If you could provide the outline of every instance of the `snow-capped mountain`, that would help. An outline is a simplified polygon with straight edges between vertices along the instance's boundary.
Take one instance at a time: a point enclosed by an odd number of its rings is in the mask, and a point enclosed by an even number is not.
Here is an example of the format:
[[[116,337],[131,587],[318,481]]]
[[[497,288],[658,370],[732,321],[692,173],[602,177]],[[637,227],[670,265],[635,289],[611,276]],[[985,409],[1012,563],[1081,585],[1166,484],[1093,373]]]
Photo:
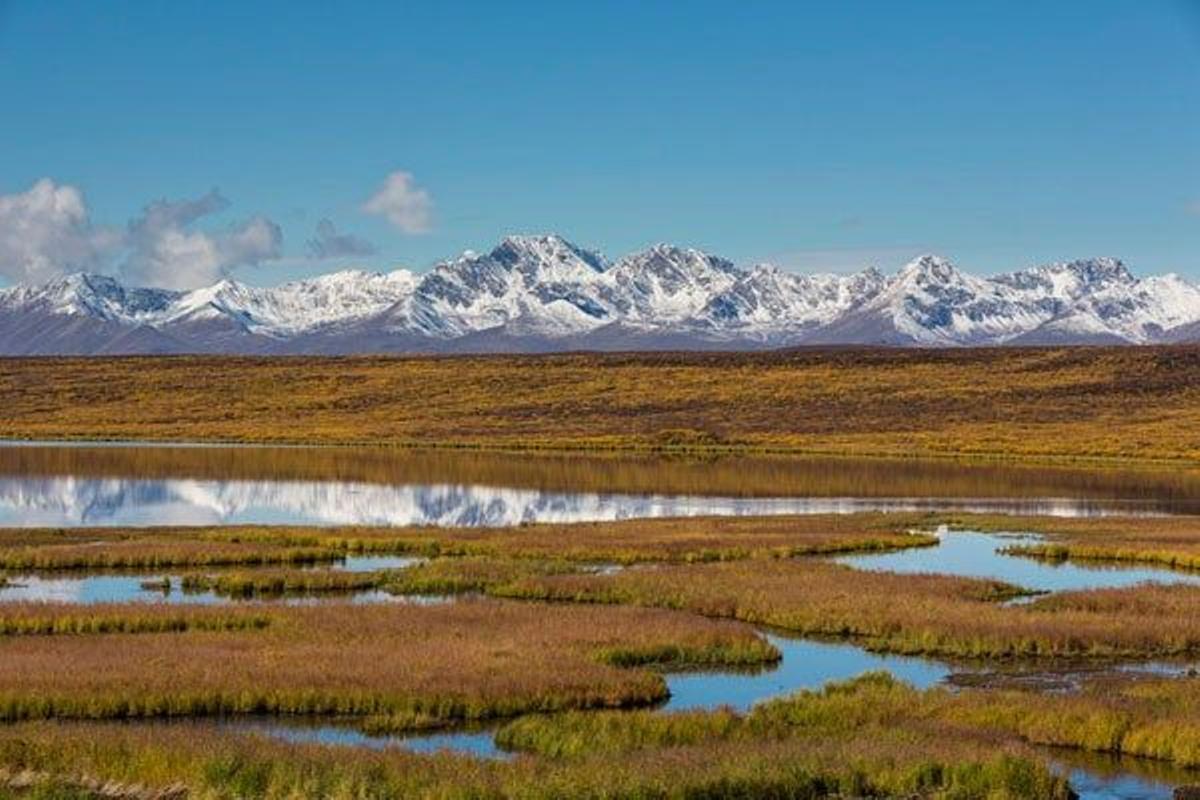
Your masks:
[[[187,292],[127,287],[108,275],[75,274],[43,284],[0,289],[0,354],[474,352],[585,349],[687,349],[754,348],[812,344],[868,344],[931,346],[1200,341],[1200,287],[1176,275],[1137,278],[1118,260],[1106,258],[1045,265],[991,277],[975,277],[934,255],[921,256],[890,277],[872,268],[852,275],[799,275],[765,264],[745,268],[701,251],[662,244],[611,262],[558,236],[510,236],[486,254],[467,252],[424,273],[344,271],[270,288],[253,287],[230,280]]]

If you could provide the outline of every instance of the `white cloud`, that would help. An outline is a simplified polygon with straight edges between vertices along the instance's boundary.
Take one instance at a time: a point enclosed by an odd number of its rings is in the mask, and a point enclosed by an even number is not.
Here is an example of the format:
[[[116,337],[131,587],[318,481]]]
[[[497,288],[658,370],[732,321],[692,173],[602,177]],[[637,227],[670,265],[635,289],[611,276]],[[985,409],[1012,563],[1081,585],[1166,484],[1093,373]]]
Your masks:
[[[183,289],[210,284],[226,276],[236,267],[256,265],[264,261],[276,259],[281,256],[282,232],[278,225],[263,217],[256,217],[216,233],[193,230],[191,225],[206,216],[226,209],[230,203],[214,190],[198,198],[174,202],[161,200],[147,206],[142,215],[129,223],[126,242],[129,254],[121,269],[129,278],[138,283],[166,288]]]
[[[388,175],[380,189],[366,201],[362,209],[367,213],[385,217],[389,222],[403,232],[409,234],[418,234],[428,232],[431,227],[432,199],[427,191],[416,186],[412,174],[402,171],[397,171]]]
[[[36,182],[28,191],[0,196],[0,275],[17,282],[44,281],[66,271],[95,268],[105,254],[119,244],[120,234],[110,229],[95,228],[91,225],[82,193],[75,187],[58,184],[45,178]]]
[[[308,243],[308,251],[310,256],[315,259],[324,259],[372,255],[376,252],[375,247],[369,242],[352,234],[340,234],[331,220],[323,219],[317,224],[315,236]]]
[[[229,202],[215,190],[197,198],[178,201],[159,200],[149,205],[123,229],[92,226],[82,193],[74,186],[60,185],[47,178],[38,181],[26,192],[0,196],[0,276],[22,283],[41,282],[68,272],[87,270],[121,273],[133,283],[171,288],[192,288],[218,281],[236,267],[252,266],[281,257],[282,233],[278,225],[264,217],[254,217],[219,231],[200,231],[193,227],[199,220],[228,208]]]

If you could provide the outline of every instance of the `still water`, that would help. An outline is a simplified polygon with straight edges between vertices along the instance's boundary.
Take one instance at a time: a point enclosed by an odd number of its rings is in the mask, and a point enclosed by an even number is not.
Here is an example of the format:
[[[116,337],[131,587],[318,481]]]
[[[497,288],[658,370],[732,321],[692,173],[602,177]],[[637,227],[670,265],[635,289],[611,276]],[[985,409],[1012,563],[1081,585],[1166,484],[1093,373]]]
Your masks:
[[[936,547],[920,548],[884,553],[840,557],[834,560],[860,569],[904,573],[937,573],[1000,580],[1038,592],[1051,592],[1124,587],[1151,582],[1200,584],[1200,573],[1178,571],[1159,567],[1053,562],[1005,554],[1002,550],[1013,545],[1036,543],[1041,537],[1019,533],[990,533],[950,530],[943,526],[937,532],[939,543]]]
[[[795,514],[943,510],[1052,515],[1151,514],[1200,512],[1200,474],[1179,470],[1102,471],[1047,467],[980,465],[935,461],[860,459],[792,459],[730,456],[705,459],[417,452],[380,448],[273,448],[0,445],[0,526],[234,525],[247,524],[500,526],[536,522],[576,522],[673,516]]]
[[[1106,470],[891,460],[747,457],[695,459],[413,452],[386,449],[87,446],[36,446],[0,447],[0,526],[170,525],[263,523],[482,526],[676,516],[947,510],[1060,515],[1200,513],[1200,474],[1182,469]],[[669,674],[667,711],[728,705],[743,711],[758,701],[882,668],[921,688],[941,683],[959,667],[929,659],[871,654],[849,643],[798,640],[766,632],[785,657],[776,668],[755,672]],[[1200,582],[1197,576],[1163,570],[1050,564],[1002,555],[997,550],[1019,539],[1005,535],[942,531],[938,547],[839,559],[858,569],[946,573],[995,578],[1042,591],[1129,585],[1150,580]],[[231,723],[282,738],[358,747],[400,746],[421,751],[452,749],[486,757],[504,757],[487,729],[395,737],[371,737],[346,727],[260,720]],[[95,602],[136,599],[164,602],[217,602],[210,594],[184,595],[172,575],[170,591],[149,592],[141,584],[152,576],[95,575],[78,578],[20,575],[0,598]],[[1151,775],[1140,762],[1100,765],[1054,756],[1084,798],[1164,798],[1187,774]],[[403,569],[408,560],[355,559],[335,569]],[[382,592],[366,592],[352,599],[358,603],[396,599]],[[446,602],[447,598],[408,598],[410,602]]]

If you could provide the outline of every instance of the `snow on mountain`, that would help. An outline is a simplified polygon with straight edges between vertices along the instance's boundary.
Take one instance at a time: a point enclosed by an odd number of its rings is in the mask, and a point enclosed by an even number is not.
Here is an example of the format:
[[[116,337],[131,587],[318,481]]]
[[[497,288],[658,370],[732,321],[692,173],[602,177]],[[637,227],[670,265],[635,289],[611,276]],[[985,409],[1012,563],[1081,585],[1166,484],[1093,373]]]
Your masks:
[[[1082,342],[1144,343],[1195,339],[1200,328],[1200,287],[1176,275],[1137,278],[1119,260],[1103,258],[1044,265],[988,278],[973,276],[934,254],[918,257],[891,277],[871,268],[852,275],[790,273],[768,264],[745,269],[703,251],[660,244],[613,262],[554,235],[508,237],[486,254],[467,252],[424,273],[347,270],[265,289],[228,280],[187,292],[126,287],[112,277],[78,273],[40,285],[0,289],[0,353],[235,352],[358,352],[751,347],[835,343],[940,346]]]
[[[557,236],[511,236],[485,255],[468,252],[456,259],[439,264],[418,282],[412,294],[387,312],[389,331],[447,339],[520,321],[531,331],[558,333],[576,332],[604,322],[612,307],[604,298],[603,277],[610,266],[601,255],[581,249]]]
[[[696,317],[697,324],[710,330],[724,332],[726,336],[743,336],[750,339],[786,341],[837,320],[849,311],[874,298],[887,285],[887,278],[876,269],[870,268],[854,275],[802,275],[786,272],[772,265],[759,265],[737,278],[728,288],[713,295]]]
[[[619,308],[626,321],[658,326],[686,319],[698,313],[714,295],[731,287],[742,274],[731,262],[693,249],[684,249],[660,243],[648,250],[622,258],[605,278],[614,292],[618,292],[626,303]]]
[[[111,276],[83,273],[76,273],[36,286],[18,286],[0,290],[0,311],[34,307],[56,314],[76,316],[85,316],[108,321],[135,323],[143,319],[149,319],[168,308],[179,297],[178,293],[160,289],[126,288]]]
[[[279,338],[354,319],[374,316],[412,293],[418,283],[416,277],[405,269],[386,274],[348,270],[308,280],[293,282],[269,289],[252,287],[227,279],[205,288],[183,294],[161,318],[164,323],[205,318],[229,318],[237,321],[249,331]]]

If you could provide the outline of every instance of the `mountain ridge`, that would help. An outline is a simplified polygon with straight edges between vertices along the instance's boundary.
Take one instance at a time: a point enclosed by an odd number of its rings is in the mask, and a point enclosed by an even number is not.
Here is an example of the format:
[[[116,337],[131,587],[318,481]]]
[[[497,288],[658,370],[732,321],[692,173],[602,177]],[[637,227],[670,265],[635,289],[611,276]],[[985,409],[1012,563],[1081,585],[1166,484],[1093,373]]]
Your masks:
[[[1053,263],[988,277],[970,275],[939,255],[921,255],[889,277],[872,266],[853,274],[798,274],[765,263],[746,267],[697,249],[661,243],[613,261],[556,235],[508,236],[487,253],[466,252],[425,272],[344,270],[264,289],[226,279],[207,287],[186,291],[126,286],[111,276],[77,273],[36,285],[0,289],[0,355],[155,353],[312,354],[400,352],[535,352],[588,349],[754,349],[812,344],[860,344],[902,346],[954,346],[1086,343],[1143,344],[1200,340],[1200,287],[1174,274],[1138,278],[1117,258],[1100,258]]]

